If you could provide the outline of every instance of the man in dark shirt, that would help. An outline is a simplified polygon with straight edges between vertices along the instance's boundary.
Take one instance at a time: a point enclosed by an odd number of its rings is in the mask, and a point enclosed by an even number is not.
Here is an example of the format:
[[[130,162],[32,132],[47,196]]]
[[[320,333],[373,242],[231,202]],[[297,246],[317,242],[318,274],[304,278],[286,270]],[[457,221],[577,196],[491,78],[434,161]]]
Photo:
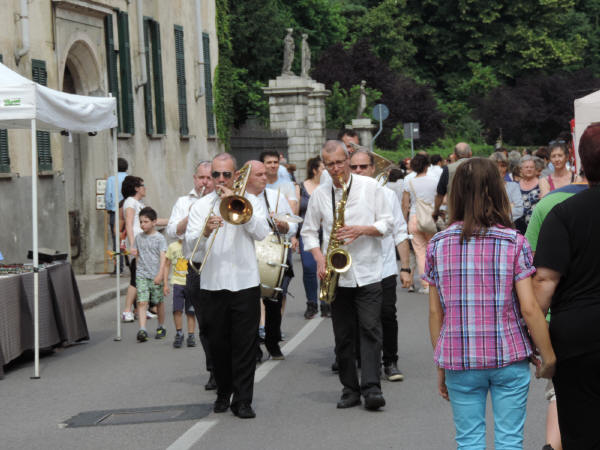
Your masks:
[[[597,431],[597,413],[600,402],[600,259],[598,252],[600,248],[600,128],[600,123],[588,126],[580,141],[579,150],[584,171],[590,187],[557,205],[550,211],[541,227],[534,263],[538,271],[534,279],[535,293],[544,311],[551,307],[550,332],[553,346],[557,356],[557,369],[553,380],[556,392],[559,423],[564,449],[600,449],[600,435]]]
[[[436,222],[440,214],[440,208],[442,205],[444,197],[450,192],[454,174],[460,164],[473,155],[469,144],[462,142],[456,144],[454,151],[457,160],[454,162],[442,167],[442,172],[438,184],[434,207],[433,217]]]

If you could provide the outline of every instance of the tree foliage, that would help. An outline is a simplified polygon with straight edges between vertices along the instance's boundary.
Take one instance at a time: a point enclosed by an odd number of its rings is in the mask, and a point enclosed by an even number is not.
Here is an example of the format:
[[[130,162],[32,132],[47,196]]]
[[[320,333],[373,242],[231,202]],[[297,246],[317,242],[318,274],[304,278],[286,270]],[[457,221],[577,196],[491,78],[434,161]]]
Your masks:
[[[359,104],[360,92],[360,85],[354,85],[348,90],[340,87],[340,83],[336,81],[331,88],[331,94],[326,100],[326,119],[327,127],[331,129],[343,129],[346,124],[350,124],[352,119],[357,118],[357,105]],[[366,91],[367,107],[364,113],[370,113],[375,104],[380,98],[382,93],[367,86]]]

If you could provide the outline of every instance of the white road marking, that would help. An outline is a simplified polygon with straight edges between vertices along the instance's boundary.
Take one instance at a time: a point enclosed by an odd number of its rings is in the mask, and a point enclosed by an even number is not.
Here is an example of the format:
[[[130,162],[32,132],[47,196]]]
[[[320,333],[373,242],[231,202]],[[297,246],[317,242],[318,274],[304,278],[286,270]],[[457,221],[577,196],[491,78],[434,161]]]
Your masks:
[[[172,444],[166,450],[188,450],[195,444],[213,427],[220,421],[212,416],[208,417],[200,420],[190,428]],[[314,318],[306,323],[294,337],[281,348],[282,352],[286,356],[293,352],[318,326],[323,320],[323,318]],[[272,369],[278,365],[281,361],[268,360],[261,364],[261,366],[256,370],[254,384],[259,383]]]

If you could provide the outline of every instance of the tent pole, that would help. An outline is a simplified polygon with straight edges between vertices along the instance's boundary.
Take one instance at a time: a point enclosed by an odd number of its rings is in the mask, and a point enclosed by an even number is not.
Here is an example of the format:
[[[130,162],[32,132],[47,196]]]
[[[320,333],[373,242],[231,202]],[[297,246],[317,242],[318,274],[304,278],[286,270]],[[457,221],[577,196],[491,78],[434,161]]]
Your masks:
[[[116,252],[121,253],[120,244],[120,217],[118,204],[119,202],[119,195],[118,164],[117,141],[117,129],[116,127],[112,129],[113,151],[113,158],[115,190],[115,201],[116,205],[115,218],[115,226],[114,230],[115,234]],[[117,329],[115,341],[121,341],[121,329],[120,310],[121,306],[120,291],[120,261],[121,257],[120,254],[115,255],[116,289],[116,309]]]
[[[32,245],[33,249],[33,262],[34,296],[34,374],[32,379],[40,379],[39,370],[39,294],[38,239],[38,222],[37,217],[38,213],[37,204],[37,178],[38,166],[37,155],[36,124],[35,119],[31,119],[31,144],[32,166],[32,223],[33,241]]]

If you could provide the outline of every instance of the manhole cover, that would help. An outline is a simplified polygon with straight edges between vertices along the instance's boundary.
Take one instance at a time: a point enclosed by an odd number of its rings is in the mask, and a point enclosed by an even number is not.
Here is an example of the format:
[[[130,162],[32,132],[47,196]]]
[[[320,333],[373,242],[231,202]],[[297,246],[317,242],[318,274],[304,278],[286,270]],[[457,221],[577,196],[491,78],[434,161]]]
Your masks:
[[[212,409],[212,404],[194,404],[190,405],[179,405],[123,409],[82,412],[70,418],[61,425],[63,427],[82,427],[135,424],[145,423],[193,420],[198,420],[208,415]]]

